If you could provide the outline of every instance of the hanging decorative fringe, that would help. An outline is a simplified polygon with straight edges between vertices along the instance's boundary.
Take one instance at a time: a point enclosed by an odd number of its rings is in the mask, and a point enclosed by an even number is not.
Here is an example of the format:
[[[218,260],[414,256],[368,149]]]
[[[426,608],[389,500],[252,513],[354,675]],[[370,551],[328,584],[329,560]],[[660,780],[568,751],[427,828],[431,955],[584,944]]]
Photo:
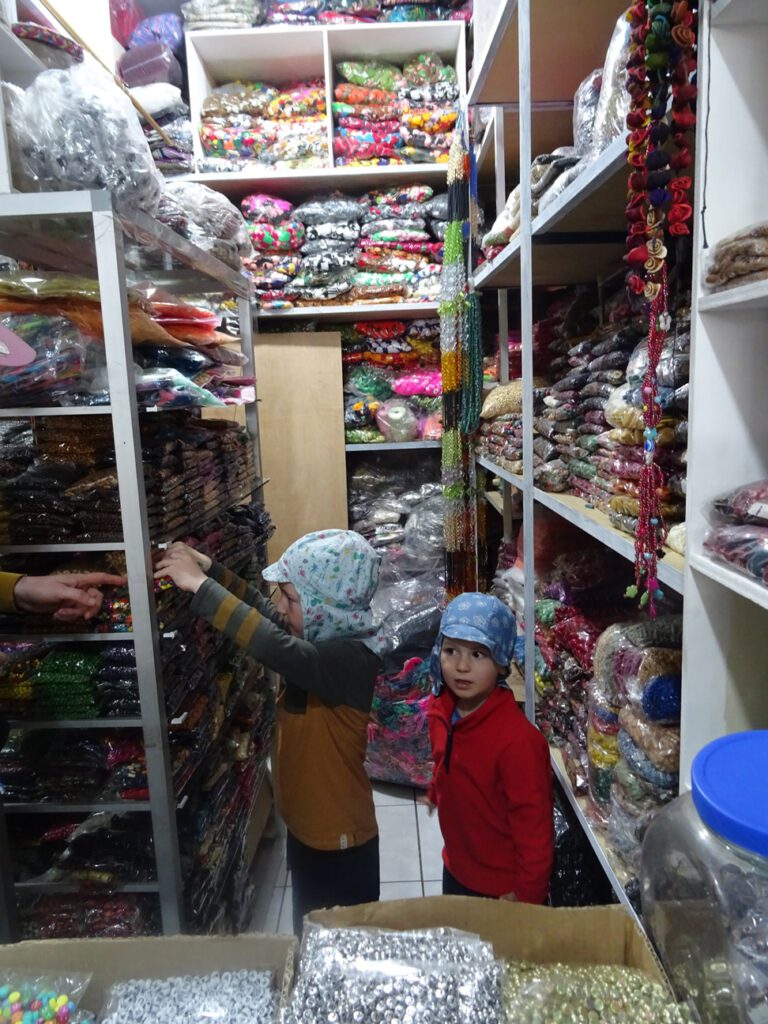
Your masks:
[[[470,229],[470,189],[473,183],[466,119],[462,113],[455,132],[448,165],[448,201],[450,221],[445,238],[440,308],[443,410],[442,478],[445,502],[444,535],[446,554],[446,587],[449,598],[465,591],[478,589],[477,553],[478,523],[483,524],[485,519],[478,519],[478,493],[475,483],[473,452],[473,436],[478,427],[482,393],[482,332],[478,297],[469,287],[467,279],[468,244]]]
[[[664,597],[658,582],[657,565],[667,533],[661,513],[660,488],[664,479],[656,460],[656,444],[661,416],[657,376],[659,360],[671,325],[667,288],[668,266],[667,241],[690,234],[692,178],[686,173],[692,162],[688,133],[695,127],[697,10],[695,0],[656,3],[640,0],[626,14],[632,28],[626,84],[632,100],[627,118],[630,172],[627,210],[627,286],[630,293],[644,298],[649,318],[647,371],[643,383],[644,452],[645,459],[640,482],[640,508],[635,546],[635,585],[627,589],[627,596],[635,597],[655,615],[655,602]],[[670,91],[672,98],[671,117],[667,116]]]

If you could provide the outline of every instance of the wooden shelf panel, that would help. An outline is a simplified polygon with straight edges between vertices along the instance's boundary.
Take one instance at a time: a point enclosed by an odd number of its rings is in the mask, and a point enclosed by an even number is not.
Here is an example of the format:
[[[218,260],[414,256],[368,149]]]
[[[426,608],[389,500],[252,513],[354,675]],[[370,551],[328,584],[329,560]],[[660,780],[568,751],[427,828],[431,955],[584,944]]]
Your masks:
[[[330,321],[357,321],[381,319],[435,319],[438,315],[438,303],[424,302],[422,303],[398,303],[370,305],[363,304],[334,306],[300,307],[290,309],[258,311],[258,321],[267,320],[271,321],[305,319],[322,319]]]
[[[698,303],[698,308],[700,313],[737,313],[743,311],[761,311],[768,310],[768,280],[766,280],[716,292],[701,294]]]
[[[562,194],[542,211],[532,222],[532,234],[542,236],[556,228],[558,232],[590,232],[611,230],[624,231],[626,227],[624,212],[628,179],[627,152],[624,138],[618,138],[611,143],[592,164],[586,167]]]
[[[768,588],[761,585],[758,581],[740,573],[726,564],[714,560],[707,553],[693,553],[690,558],[690,564],[692,569],[715,581],[741,597],[764,609],[768,609]]]

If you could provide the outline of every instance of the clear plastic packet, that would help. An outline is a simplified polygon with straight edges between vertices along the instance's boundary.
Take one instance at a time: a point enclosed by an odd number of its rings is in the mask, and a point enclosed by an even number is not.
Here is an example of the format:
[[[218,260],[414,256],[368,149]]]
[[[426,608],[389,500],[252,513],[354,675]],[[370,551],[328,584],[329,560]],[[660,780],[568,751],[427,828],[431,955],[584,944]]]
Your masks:
[[[632,740],[656,767],[665,772],[674,772],[678,770],[680,750],[680,726],[662,724],[648,720],[634,708],[626,707],[619,711],[619,721]]]
[[[363,210],[358,200],[344,196],[339,192],[326,197],[320,197],[305,202],[294,209],[293,217],[306,225],[326,223],[347,223],[359,221]]]
[[[137,25],[131,34],[129,42],[129,49],[157,41],[164,43],[177,56],[182,56],[184,51],[184,31],[182,19],[179,14],[168,12],[145,18]]]
[[[253,117],[264,117],[269,105],[279,92],[276,87],[260,82],[231,82],[214,88],[205,98],[201,107],[201,116],[203,120],[210,118],[230,118],[236,115],[249,115]]]
[[[376,423],[383,435],[388,441],[403,442],[416,440],[419,436],[419,425],[418,418],[409,404],[401,399],[393,399],[382,404],[376,412]]]
[[[760,480],[736,488],[725,493],[712,500],[710,507],[710,518],[715,523],[749,524],[768,527],[768,480]]]
[[[140,22],[143,16],[138,0],[110,0],[110,25],[113,37],[123,46],[127,47],[131,34]]]
[[[535,486],[543,490],[554,493],[561,493],[567,489],[569,472],[566,464],[560,459],[555,459],[534,469],[534,480]]]
[[[338,74],[349,83],[365,87],[381,89],[393,92],[406,84],[402,71],[396,65],[380,61],[370,60],[372,61],[346,61],[337,65]]]
[[[743,525],[718,525],[708,532],[704,539],[704,549],[717,560],[726,563],[745,575],[756,580],[764,586],[768,586],[768,527],[747,524]]]
[[[585,155],[593,148],[593,132],[603,75],[602,69],[597,69],[588,74],[579,86],[574,97],[573,118],[573,129],[574,147],[581,157]]]
[[[643,836],[653,818],[660,808],[661,804],[639,813],[634,813],[621,800],[621,791],[614,781],[610,796],[606,834],[612,849],[633,872],[639,871]]]
[[[631,25],[623,13],[616,23],[608,49],[602,75],[600,94],[595,113],[591,156],[594,158],[616,138],[622,135],[625,129],[626,118],[629,108],[629,94],[625,87],[626,72],[631,34]]]
[[[157,170],[148,144],[131,102],[107,75],[93,63],[81,63],[67,69],[43,71],[23,93],[15,93],[10,107],[9,138],[14,164],[15,184],[26,191],[56,191],[78,189],[106,189],[111,190],[117,210],[127,212],[136,208],[155,214],[163,187],[163,179]]]
[[[618,735],[618,742],[621,755],[627,763],[630,769],[643,780],[661,789],[671,790],[677,792],[679,781],[679,775],[677,771],[667,772],[658,769],[635,743],[626,731],[622,728]]]
[[[308,225],[306,229],[306,237],[307,241],[323,240],[333,242],[353,242],[357,240],[360,234],[360,226],[356,223],[322,223]]]
[[[183,76],[180,65],[171,51],[164,43],[157,41],[126,51],[118,60],[117,71],[121,79],[130,87],[146,85],[156,82],[165,82],[181,88],[183,81]]]
[[[196,182],[180,181],[165,182],[164,191],[184,209],[190,223],[192,240],[199,244],[211,239],[231,240],[237,245],[241,255],[252,255],[252,248],[248,245],[245,221],[238,209],[223,195],[206,186]]]
[[[38,974],[30,970],[0,968],[0,1012],[6,1020],[33,1020],[43,1016],[39,1006],[51,1007],[52,1011],[50,1018],[61,1024],[78,1024],[93,1019],[90,1015],[78,1013],[78,1007],[92,977],[90,973],[69,972],[65,974],[52,973]]]
[[[248,221],[276,223],[290,219],[293,209],[293,204],[286,200],[266,194],[260,193],[247,196],[242,200],[240,206],[242,214]]]
[[[407,84],[416,86],[427,85],[434,85],[441,82],[455,83],[457,79],[455,70],[451,65],[446,65],[436,52],[423,52],[405,62],[403,74]]]
[[[193,1024],[208,1024],[212,1019],[230,1021],[248,1021],[254,1024],[274,1024],[279,1003],[279,996],[272,973],[265,971],[235,970],[199,976],[189,976],[119,982],[110,988],[101,1020],[105,1024],[122,1024],[129,1020],[136,1024],[153,1024],[165,1015]]]
[[[177,370],[170,368],[158,368],[149,370],[142,370],[137,375],[137,396],[140,406],[161,408],[198,407],[223,407],[225,403],[206,390],[199,387]]]
[[[690,327],[686,325],[668,336],[663,347],[656,374],[658,384],[663,387],[676,388],[689,381],[690,349]],[[648,351],[647,340],[642,340],[632,352],[626,367],[626,382],[633,387],[642,386],[648,363]]]

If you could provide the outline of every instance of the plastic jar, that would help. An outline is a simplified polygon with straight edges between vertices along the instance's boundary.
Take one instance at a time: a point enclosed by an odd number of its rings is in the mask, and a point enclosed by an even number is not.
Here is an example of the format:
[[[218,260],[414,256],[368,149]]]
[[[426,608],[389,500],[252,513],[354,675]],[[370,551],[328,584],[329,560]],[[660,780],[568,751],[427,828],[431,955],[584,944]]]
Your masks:
[[[657,814],[644,837],[641,872],[643,917],[680,999],[692,1001],[703,1024],[768,1024],[768,730],[728,735],[702,748],[692,764],[692,791],[678,798]]]

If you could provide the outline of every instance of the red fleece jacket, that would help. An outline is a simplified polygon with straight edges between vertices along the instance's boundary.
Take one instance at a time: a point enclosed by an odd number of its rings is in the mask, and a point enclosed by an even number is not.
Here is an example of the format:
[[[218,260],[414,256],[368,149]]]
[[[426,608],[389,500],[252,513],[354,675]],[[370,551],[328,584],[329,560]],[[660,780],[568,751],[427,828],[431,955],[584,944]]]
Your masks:
[[[435,766],[428,797],[436,804],[444,843],[443,860],[450,873],[464,886],[485,895],[496,897],[513,892],[519,901],[540,904],[546,900],[553,857],[553,805],[551,765],[547,741],[518,708],[513,694],[505,687],[497,687],[480,708],[450,725],[457,698],[446,688],[438,698],[432,698],[428,714],[430,736]]]

